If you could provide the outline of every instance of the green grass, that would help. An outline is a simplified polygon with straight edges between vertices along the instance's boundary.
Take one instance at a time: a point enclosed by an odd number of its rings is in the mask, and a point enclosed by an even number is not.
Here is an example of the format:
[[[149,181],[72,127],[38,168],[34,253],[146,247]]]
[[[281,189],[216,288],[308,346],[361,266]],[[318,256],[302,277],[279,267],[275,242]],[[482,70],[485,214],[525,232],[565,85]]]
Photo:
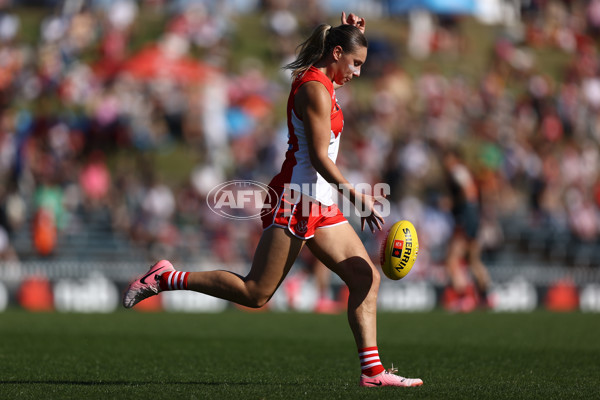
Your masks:
[[[439,399],[599,398],[598,381],[600,374],[599,315],[535,313],[529,314],[487,314],[450,315],[442,312],[419,314],[381,314],[379,318],[379,345],[384,364],[394,363],[404,375],[423,378],[425,385],[419,388],[358,388],[358,360],[345,317],[294,313],[247,313],[232,311],[220,314],[144,314],[132,311],[101,315],[67,314],[33,314],[12,310],[0,315],[0,399],[96,398],[153,399],[189,398],[222,399],[336,399],[424,398]]]

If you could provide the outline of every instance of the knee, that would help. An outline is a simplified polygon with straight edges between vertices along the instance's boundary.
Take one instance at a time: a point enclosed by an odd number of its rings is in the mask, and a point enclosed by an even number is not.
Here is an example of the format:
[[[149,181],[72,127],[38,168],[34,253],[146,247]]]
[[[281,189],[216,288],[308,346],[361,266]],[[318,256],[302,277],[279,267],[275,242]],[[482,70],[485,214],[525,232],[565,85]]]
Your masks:
[[[350,289],[355,289],[363,291],[368,291],[377,293],[380,284],[381,278],[380,272],[378,270],[373,264],[361,259],[361,262],[358,262],[353,269],[353,272],[351,282],[347,282]]]
[[[373,267],[371,271],[372,276],[371,283],[371,290],[375,292],[376,293],[378,292],[381,280],[381,276],[379,271],[375,268]]]
[[[243,305],[247,306],[247,307],[256,309],[261,308],[265,305],[266,305],[269,300],[269,298],[259,297],[249,297],[247,302],[248,303]]]
[[[381,275],[379,271],[379,270],[374,267],[372,270],[373,276],[373,286],[377,287],[378,289],[381,281]]]
[[[248,289],[246,299],[246,304],[242,305],[252,308],[260,308],[267,304],[273,294],[265,291],[260,288],[250,286],[246,289]]]

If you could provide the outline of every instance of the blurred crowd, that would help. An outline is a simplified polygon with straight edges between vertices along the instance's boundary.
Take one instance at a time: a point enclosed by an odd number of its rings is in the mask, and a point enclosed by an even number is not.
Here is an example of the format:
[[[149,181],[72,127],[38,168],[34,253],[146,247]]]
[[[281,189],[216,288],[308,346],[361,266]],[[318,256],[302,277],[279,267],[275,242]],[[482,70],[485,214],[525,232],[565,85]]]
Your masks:
[[[233,221],[215,215],[206,205],[206,195],[214,186],[231,179],[249,179],[267,183],[280,168],[286,147],[287,129],[281,104],[286,104],[290,76],[281,72],[269,75],[267,65],[281,66],[293,59],[296,46],[324,16],[319,2],[268,1],[254,2],[217,1],[101,0],[56,2],[43,19],[34,45],[22,40],[22,21],[9,5],[0,12],[0,259],[19,259],[10,239],[19,229],[28,229],[39,256],[57,255],[60,235],[78,235],[93,218],[101,218],[135,246],[147,250],[148,258],[202,259],[222,263],[245,263],[251,259],[262,228],[257,221]],[[337,90],[345,118],[344,137],[338,163],[352,182],[390,183],[391,216],[386,220],[411,219],[420,231],[421,259],[440,262],[434,250],[442,248],[453,230],[442,156],[447,149],[458,150],[476,178],[482,198],[482,243],[486,249],[500,249],[508,239],[505,224],[566,232],[579,242],[598,242],[600,192],[598,143],[600,139],[600,67],[599,62],[600,0],[532,0],[512,3],[516,20],[493,28],[497,34],[481,75],[444,74],[443,66],[432,62],[416,73],[408,73],[400,60],[410,57],[425,59],[439,55],[452,64],[467,58],[472,39],[460,27],[465,17],[437,16],[382,16],[396,19],[409,35],[402,49],[378,37],[371,40],[371,50],[360,81]],[[238,61],[234,38],[244,35],[235,20],[242,12],[259,16],[263,36],[269,38],[269,53]],[[183,183],[166,180],[155,162],[156,155],[182,146],[195,154],[196,163]],[[144,14],[167,16],[159,33],[135,52],[129,43]],[[558,71],[550,71],[540,63],[537,54],[555,55],[555,59],[568,60]],[[364,238],[375,259],[381,234]]]

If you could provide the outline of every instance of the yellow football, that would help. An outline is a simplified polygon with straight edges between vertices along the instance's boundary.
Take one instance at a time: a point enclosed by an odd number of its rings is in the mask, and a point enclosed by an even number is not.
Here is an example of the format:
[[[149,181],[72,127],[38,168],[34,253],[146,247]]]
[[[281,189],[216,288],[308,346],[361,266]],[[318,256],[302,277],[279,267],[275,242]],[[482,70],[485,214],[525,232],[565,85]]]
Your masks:
[[[414,226],[410,221],[402,220],[394,224],[387,233],[387,237],[382,243],[380,253],[380,261],[382,270],[389,279],[398,280],[406,276],[412,268],[417,258],[419,247],[418,239],[416,230]]]

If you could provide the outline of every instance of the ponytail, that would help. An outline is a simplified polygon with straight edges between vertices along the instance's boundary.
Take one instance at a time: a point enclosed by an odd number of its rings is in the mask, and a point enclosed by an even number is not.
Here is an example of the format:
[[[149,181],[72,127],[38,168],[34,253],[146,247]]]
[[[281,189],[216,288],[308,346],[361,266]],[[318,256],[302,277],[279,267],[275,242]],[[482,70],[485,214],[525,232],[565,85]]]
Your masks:
[[[296,60],[284,66],[283,68],[292,70],[292,76],[294,79],[301,75],[320,59],[321,59],[325,51],[327,36],[332,27],[326,24],[321,24],[313,31],[309,38],[298,46],[299,52]]]
[[[284,66],[283,69],[287,69],[292,70],[292,76],[294,79],[300,76],[336,46],[341,46],[344,51],[353,52],[359,47],[367,47],[368,43],[362,32],[354,26],[350,25],[342,25],[335,27],[325,24],[320,24],[312,33],[309,38],[298,46],[299,52],[296,60]]]

